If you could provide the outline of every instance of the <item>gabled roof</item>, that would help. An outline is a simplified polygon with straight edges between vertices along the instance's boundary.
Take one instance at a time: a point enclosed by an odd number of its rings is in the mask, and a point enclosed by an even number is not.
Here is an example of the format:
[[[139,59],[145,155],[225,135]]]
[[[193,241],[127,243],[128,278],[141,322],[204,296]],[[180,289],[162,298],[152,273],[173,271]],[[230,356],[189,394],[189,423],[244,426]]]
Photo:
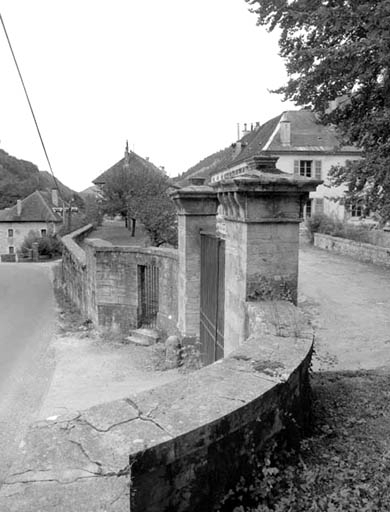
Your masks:
[[[160,172],[162,170],[147,160],[141,157],[132,151],[130,151],[127,157],[123,158],[107,170],[102,173],[96,178],[92,182],[96,185],[104,185],[109,177],[113,176],[117,172],[122,170],[125,168],[125,164],[128,163],[129,167],[129,173],[133,169],[141,170],[148,169]]]
[[[184,173],[178,181],[179,185],[184,186],[189,184],[189,179],[196,176],[202,176],[208,179],[219,172],[236,166],[257,156],[273,154],[277,155],[286,154],[294,154],[315,152],[336,154],[345,153],[358,156],[362,153],[358,148],[351,146],[341,146],[334,127],[321,124],[313,112],[304,109],[297,111],[287,111],[271,119],[248,133],[230,147],[215,153],[204,159]],[[280,124],[282,120],[290,122],[291,143],[287,146],[282,144],[280,136]]]
[[[233,143],[232,145],[209,156],[202,160],[182,174],[176,183],[181,186],[188,186],[190,183],[190,178],[197,177],[205,177],[207,182],[210,176],[218,172],[231,166],[239,154],[243,152],[238,149],[237,143]],[[242,147],[248,146],[256,135],[257,130],[253,130],[242,137],[239,142],[240,142]]]
[[[318,120],[315,113],[309,110],[304,109],[297,111],[287,111],[282,114],[283,119],[291,123],[291,142],[290,146],[286,147],[282,145],[280,137],[280,130],[277,129],[270,141],[267,149],[270,151],[310,151],[333,152],[349,152],[362,153],[359,149],[353,146],[342,146],[336,132],[335,128],[330,125],[324,125]]]
[[[179,177],[174,180],[176,184],[181,187],[188,186],[190,183],[189,178],[200,177],[205,177],[207,182],[209,177],[220,169],[225,168],[231,161],[235,152],[232,147],[228,147],[205,158],[189,169]]]
[[[0,211],[0,222],[62,222],[62,218],[51,209],[55,206],[51,202],[50,195],[49,193],[37,190],[21,201],[21,215],[17,215],[17,205],[5,209]]]

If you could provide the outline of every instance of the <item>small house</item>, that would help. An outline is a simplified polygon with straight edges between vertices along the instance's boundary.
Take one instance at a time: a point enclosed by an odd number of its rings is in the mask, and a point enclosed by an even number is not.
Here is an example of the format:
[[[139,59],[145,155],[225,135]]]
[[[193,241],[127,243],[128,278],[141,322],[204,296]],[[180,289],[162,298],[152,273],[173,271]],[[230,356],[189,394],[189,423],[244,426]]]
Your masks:
[[[61,212],[63,209],[59,203],[58,190],[52,190],[51,194],[45,191],[41,191],[37,190],[22,200],[18,200],[16,205],[2,210],[0,210],[0,255],[10,255],[6,259],[9,261],[17,261],[17,255],[22,245],[24,240],[30,231],[37,231],[42,237],[57,233],[62,224],[62,220]]]

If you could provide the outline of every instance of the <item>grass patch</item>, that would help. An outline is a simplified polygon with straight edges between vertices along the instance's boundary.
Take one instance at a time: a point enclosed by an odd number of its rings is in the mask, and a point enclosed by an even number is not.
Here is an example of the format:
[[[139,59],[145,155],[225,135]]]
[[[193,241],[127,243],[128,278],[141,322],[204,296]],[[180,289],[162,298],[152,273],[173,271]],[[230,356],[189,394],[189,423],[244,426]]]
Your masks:
[[[131,245],[140,246],[150,245],[150,240],[143,226],[138,221],[137,223],[134,237],[131,236],[131,232],[125,227],[124,221],[118,221],[115,220],[111,221],[104,221],[102,225],[93,230],[88,236],[88,238],[99,238],[119,246],[127,246]]]
[[[314,420],[312,436],[303,440],[300,452],[275,452],[261,470],[258,481],[253,483],[250,495],[241,495],[241,503],[229,509],[235,512],[330,512],[345,511],[382,512],[390,510],[390,373],[388,369],[372,371],[318,373],[313,376]]]

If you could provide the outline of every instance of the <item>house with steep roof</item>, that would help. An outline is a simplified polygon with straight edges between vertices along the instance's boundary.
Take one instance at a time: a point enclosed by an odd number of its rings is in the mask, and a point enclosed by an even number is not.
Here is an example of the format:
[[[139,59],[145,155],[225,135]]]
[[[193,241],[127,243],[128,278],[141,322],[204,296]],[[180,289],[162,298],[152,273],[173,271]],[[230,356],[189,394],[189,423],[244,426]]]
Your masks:
[[[22,200],[18,200],[16,205],[0,211],[0,255],[10,255],[9,259],[16,261],[18,252],[22,245],[25,238],[30,231],[36,231],[42,236],[51,235],[57,233],[62,224],[63,220],[61,214],[63,208],[59,203],[57,190],[53,190],[51,194],[45,191],[37,190]]]
[[[164,168],[159,168],[152,163],[148,159],[143,158],[132,151],[129,151],[128,144],[126,141],[126,145],[124,157],[111,167],[102,173],[96,178],[91,182],[95,185],[99,187],[103,187],[109,178],[113,177],[117,173],[124,171],[130,171],[137,170],[141,171],[146,170],[150,170],[158,172],[164,172]]]
[[[243,173],[251,169],[258,169],[263,156],[277,157],[277,167],[282,171],[294,174],[324,180],[323,185],[318,186],[315,192],[310,193],[310,198],[305,207],[304,215],[309,216],[314,213],[324,213],[342,219],[359,218],[362,213],[361,208],[356,205],[347,210],[344,205],[344,188],[331,186],[328,177],[329,170],[335,165],[343,165],[348,160],[354,160],[362,158],[362,151],[355,147],[341,145],[333,127],[320,124],[314,112],[304,109],[297,111],[287,111],[261,125],[257,125],[245,130],[243,136],[239,140],[223,150],[211,155],[187,171],[179,180],[179,184],[185,185],[191,177],[203,176],[212,183]]]

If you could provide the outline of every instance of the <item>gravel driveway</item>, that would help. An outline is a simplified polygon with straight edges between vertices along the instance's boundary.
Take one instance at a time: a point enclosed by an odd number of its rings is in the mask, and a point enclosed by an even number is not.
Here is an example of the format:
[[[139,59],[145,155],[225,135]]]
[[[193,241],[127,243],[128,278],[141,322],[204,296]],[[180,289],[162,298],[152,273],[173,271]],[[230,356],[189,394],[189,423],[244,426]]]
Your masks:
[[[303,244],[300,251],[299,276],[299,305],[313,317],[313,323],[317,329],[316,342],[316,355],[313,361],[315,370],[345,370],[368,369],[390,366],[390,270],[375,265],[358,262],[349,257],[338,255]]]

